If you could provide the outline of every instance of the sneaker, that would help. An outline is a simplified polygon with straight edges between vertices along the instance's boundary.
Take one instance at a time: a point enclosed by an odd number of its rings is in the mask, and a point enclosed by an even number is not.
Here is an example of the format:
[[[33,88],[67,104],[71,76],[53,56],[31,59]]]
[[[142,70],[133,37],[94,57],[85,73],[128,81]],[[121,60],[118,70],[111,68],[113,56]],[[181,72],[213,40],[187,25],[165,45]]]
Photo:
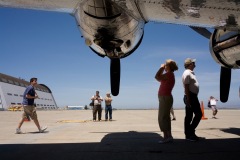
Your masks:
[[[47,126],[43,126],[45,127],[40,127],[42,128],[38,131],[41,133],[43,133],[47,128]]]
[[[22,134],[22,132],[20,128],[17,128],[16,130],[16,134]]]

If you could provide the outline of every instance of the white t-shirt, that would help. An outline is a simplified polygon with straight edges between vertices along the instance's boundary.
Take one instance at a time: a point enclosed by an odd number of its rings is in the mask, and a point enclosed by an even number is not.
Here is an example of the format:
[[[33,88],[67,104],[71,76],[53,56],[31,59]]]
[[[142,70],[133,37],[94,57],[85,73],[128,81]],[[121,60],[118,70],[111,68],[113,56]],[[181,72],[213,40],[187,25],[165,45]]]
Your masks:
[[[182,79],[183,85],[188,84],[189,84],[189,90],[193,93],[198,94],[199,92],[199,84],[194,73],[194,72],[189,69],[187,69],[183,72]]]
[[[216,100],[215,99],[211,99],[210,101],[210,105],[216,105]]]
[[[98,97],[100,98],[99,100],[94,100],[94,105],[101,105],[102,100],[103,100],[101,96]],[[95,97],[95,95],[92,96],[93,99]],[[101,100],[100,99],[101,99]]]

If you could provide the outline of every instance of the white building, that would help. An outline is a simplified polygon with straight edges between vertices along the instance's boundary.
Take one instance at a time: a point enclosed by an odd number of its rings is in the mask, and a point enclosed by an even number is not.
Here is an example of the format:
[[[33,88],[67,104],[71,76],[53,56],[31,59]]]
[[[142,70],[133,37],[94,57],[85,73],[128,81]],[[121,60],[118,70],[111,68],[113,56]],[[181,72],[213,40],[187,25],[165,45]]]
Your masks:
[[[0,73],[0,110],[5,110],[9,108],[10,106],[15,105],[21,105],[23,98],[23,94],[27,86],[30,85],[30,82],[19,78],[16,78]],[[51,91],[46,85],[42,84],[39,84],[35,86],[35,90],[37,93],[39,97],[39,99],[35,99],[35,103],[37,107],[37,109],[56,109],[58,108]]]

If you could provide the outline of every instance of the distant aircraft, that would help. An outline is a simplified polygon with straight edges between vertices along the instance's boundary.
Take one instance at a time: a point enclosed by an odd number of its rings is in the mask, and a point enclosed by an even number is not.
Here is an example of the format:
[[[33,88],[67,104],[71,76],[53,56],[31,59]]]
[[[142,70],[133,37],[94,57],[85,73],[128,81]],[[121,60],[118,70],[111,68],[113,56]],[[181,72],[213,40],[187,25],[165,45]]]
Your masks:
[[[162,23],[166,23],[186,25],[206,38],[210,39],[210,51],[213,58],[221,66],[220,83],[220,99],[223,103],[228,101],[229,91],[231,80],[231,69],[240,69],[240,37],[239,33],[240,25],[240,0],[171,0],[0,0],[0,7],[6,7],[52,11],[63,12],[68,13],[74,16],[87,46],[95,53],[101,57],[107,56],[110,60],[111,93],[115,96],[119,95],[120,77],[120,59],[128,56],[134,52],[141,43],[144,33],[144,27],[146,23],[152,21]],[[214,29],[213,34],[205,28],[210,28]]]

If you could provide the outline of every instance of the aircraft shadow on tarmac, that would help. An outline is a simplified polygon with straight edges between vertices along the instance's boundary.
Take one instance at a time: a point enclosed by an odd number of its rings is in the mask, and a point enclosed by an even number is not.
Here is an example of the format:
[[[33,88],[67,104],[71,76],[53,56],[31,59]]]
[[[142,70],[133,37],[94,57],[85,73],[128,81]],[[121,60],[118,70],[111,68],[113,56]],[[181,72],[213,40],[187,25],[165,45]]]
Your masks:
[[[240,129],[238,128],[230,128],[226,129],[221,129],[221,131],[228,133],[234,134],[240,136]]]
[[[0,145],[0,159],[3,160],[64,160],[73,160],[77,159],[82,160],[129,160],[166,160],[174,160],[178,159],[189,160],[200,160],[206,159],[215,160],[230,160],[239,159],[240,155],[240,138],[222,139],[207,139],[196,142],[190,142],[183,139],[174,139],[174,143],[162,144],[156,143],[162,138],[159,134],[151,132],[142,132],[130,131],[128,132],[115,132],[105,135],[102,139],[100,143],[82,143],[78,142],[74,143],[28,144],[4,144]]]

